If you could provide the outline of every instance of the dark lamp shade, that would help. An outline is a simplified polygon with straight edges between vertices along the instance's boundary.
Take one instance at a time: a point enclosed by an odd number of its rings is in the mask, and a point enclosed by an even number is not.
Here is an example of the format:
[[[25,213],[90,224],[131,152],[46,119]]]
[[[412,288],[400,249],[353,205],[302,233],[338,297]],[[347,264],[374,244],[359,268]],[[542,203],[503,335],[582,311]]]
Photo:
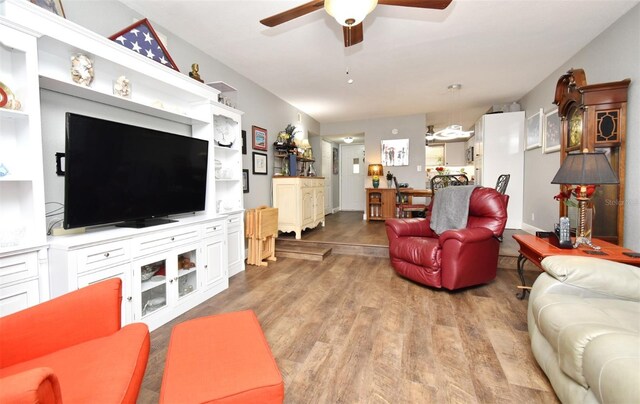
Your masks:
[[[576,153],[568,154],[559,170],[551,182],[553,184],[582,185],[615,184],[620,183],[604,153],[585,153]]]
[[[379,176],[383,174],[383,168],[382,164],[369,164],[368,167],[368,176],[373,176],[377,175]]]

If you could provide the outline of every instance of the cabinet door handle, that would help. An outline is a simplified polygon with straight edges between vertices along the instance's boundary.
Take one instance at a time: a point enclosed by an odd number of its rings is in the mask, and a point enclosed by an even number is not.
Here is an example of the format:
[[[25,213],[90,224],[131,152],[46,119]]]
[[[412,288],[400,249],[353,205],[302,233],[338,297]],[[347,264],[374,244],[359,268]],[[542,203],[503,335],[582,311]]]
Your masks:
[[[171,237],[171,241],[174,241],[175,239],[175,237]]]
[[[207,269],[208,267],[208,265],[204,265],[204,268]]]
[[[103,254],[105,255],[104,256],[108,258],[110,255],[110,253],[108,252]]]
[[[172,283],[174,282],[174,279],[170,279],[169,282]]]
[[[128,298],[127,296],[127,301],[132,301],[132,297],[130,295]]]

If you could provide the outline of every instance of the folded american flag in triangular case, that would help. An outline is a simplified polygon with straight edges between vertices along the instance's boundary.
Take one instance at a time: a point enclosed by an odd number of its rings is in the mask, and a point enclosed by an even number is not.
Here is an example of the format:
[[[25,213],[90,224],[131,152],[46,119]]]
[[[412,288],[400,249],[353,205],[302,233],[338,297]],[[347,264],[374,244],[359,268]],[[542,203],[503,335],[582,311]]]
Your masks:
[[[135,23],[108,38],[140,54],[171,68],[179,72],[179,70],[167,51],[162,42],[158,40],[158,36],[147,19],[143,19]]]

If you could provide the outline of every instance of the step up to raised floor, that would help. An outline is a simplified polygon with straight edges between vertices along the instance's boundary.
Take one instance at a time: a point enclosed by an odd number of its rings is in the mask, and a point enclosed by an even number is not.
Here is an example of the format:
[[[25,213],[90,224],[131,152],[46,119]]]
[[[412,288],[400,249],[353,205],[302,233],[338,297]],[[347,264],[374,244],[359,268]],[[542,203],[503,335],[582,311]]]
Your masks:
[[[311,245],[307,244],[298,245],[289,243],[280,243],[276,242],[276,257],[282,257],[318,261],[322,261],[331,254],[332,249],[328,247]]]
[[[324,249],[328,249],[332,254],[349,255],[355,255],[370,256],[388,258],[388,246],[376,245],[351,244],[342,242],[333,242],[317,241],[299,240],[283,238],[278,238],[276,241],[276,256],[284,256],[279,254],[282,251],[290,248],[305,247],[312,247]]]

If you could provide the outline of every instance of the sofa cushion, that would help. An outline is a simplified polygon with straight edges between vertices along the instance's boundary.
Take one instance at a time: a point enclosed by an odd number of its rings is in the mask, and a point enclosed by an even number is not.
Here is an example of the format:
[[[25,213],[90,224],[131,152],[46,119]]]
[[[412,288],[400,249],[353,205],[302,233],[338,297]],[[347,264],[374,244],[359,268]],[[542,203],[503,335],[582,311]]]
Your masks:
[[[574,295],[560,294],[545,294],[531,302],[534,318],[540,331],[553,348],[557,355],[560,368],[568,376],[587,389],[589,384],[585,377],[584,353],[591,341],[603,335],[637,335],[640,331],[640,324],[637,320],[640,315],[640,303],[631,301],[613,299],[587,298]]]
[[[640,398],[640,335],[605,334],[598,337],[591,341],[585,349],[584,356],[585,377],[595,395],[601,403],[621,403],[630,401],[639,402]]]
[[[0,370],[0,377],[4,377],[40,367],[51,368],[58,379],[64,403],[117,402],[135,402],[137,395],[137,387],[131,387],[139,383],[143,376],[149,347],[149,337],[147,325],[140,323],[128,325],[110,336],[95,339],[30,360]],[[133,396],[131,389],[136,390]]]

